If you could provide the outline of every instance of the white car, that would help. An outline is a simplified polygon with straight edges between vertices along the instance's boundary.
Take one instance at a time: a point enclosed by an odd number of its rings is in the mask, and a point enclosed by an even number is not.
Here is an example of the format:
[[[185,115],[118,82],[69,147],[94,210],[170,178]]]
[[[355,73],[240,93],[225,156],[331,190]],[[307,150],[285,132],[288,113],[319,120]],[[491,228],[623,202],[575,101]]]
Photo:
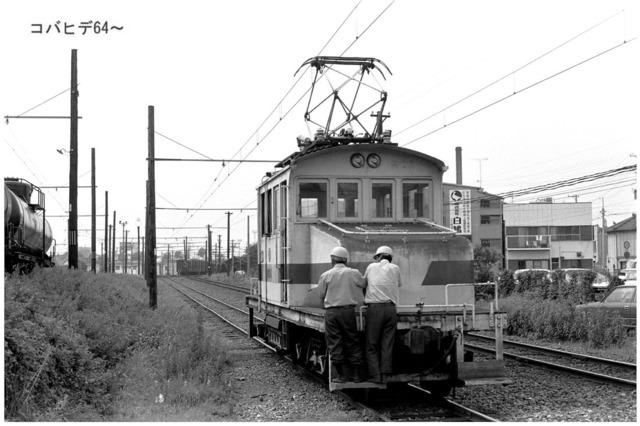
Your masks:
[[[542,275],[547,276],[550,274],[550,270],[546,269],[519,269],[514,271],[514,279],[516,282],[522,277],[527,275],[542,276]]]
[[[626,275],[628,271],[632,270],[636,270],[637,261],[635,260],[629,260],[627,263],[626,268],[619,271],[618,278],[623,281],[627,279]]]
[[[592,269],[578,268],[564,268],[565,276],[566,280],[569,281],[575,277],[578,280],[581,275],[585,275],[589,272],[593,272],[596,276],[593,281],[591,287],[597,289],[607,289],[609,286],[609,279],[604,275],[591,270]]]

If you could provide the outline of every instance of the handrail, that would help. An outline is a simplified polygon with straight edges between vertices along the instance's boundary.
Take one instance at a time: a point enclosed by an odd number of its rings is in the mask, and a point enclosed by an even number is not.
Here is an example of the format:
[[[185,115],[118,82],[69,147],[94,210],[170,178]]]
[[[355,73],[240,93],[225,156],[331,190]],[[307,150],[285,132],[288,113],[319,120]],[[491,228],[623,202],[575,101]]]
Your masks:
[[[396,311],[401,308],[405,308],[413,309],[418,308],[418,312],[422,314],[424,308],[445,308],[445,311],[448,311],[448,308],[455,307],[463,307],[463,322],[466,322],[467,308],[470,307],[472,312],[472,327],[475,327],[475,305],[471,304],[456,304],[434,305],[427,305],[420,303],[421,304],[409,305],[396,305]],[[363,321],[363,313],[367,307],[366,305],[361,305],[359,309],[360,327],[362,327]]]
[[[338,226],[330,222],[323,219],[318,219],[318,221],[337,230],[346,235],[455,235],[456,232],[447,228],[441,226],[430,222],[420,220],[420,222],[439,228],[443,229],[447,229],[448,231],[419,232],[413,231],[349,231]]]

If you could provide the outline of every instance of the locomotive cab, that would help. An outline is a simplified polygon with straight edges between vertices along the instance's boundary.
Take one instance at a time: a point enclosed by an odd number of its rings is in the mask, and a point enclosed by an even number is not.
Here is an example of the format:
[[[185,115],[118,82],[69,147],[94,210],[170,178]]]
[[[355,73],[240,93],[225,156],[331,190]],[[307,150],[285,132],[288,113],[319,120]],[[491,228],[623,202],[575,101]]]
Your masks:
[[[419,383],[443,395],[452,387],[476,384],[506,383],[502,353],[502,330],[506,324],[506,315],[498,310],[497,300],[483,310],[476,306],[473,278],[473,250],[470,240],[443,226],[443,201],[442,176],[446,168],[439,159],[389,143],[323,144],[304,145],[299,153],[290,156],[278,165],[281,169],[266,178],[258,188],[259,215],[259,275],[246,302],[251,311],[263,319],[260,323],[253,321],[252,331],[283,351],[290,353],[295,360],[330,378],[336,374],[328,358],[324,341],[324,309],[322,297],[315,291],[320,275],[332,267],[329,254],[334,246],[344,246],[349,252],[348,266],[364,272],[378,246],[390,246],[394,253],[393,262],[400,267],[403,285],[399,290],[398,322],[394,352],[394,372],[382,383],[329,383],[330,389],[373,387],[386,387],[388,383]],[[495,331],[496,342],[496,359],[483,361],[473,360],[473,355],[464,349],[464,333],[473,330]],[[361,303],[354,310],[363,344],[366,306]]]

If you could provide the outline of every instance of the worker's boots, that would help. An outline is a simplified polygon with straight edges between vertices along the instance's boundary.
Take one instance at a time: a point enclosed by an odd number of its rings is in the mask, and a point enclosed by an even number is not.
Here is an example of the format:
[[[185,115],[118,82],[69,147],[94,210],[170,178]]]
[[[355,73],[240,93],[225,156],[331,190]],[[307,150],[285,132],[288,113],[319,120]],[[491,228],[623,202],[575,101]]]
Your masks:
[[[344,369],[343,365],[335,365],[337,373],[337,377],[332,378],[332,382],[337,383],[345,383],[347,380],[344,374]]]

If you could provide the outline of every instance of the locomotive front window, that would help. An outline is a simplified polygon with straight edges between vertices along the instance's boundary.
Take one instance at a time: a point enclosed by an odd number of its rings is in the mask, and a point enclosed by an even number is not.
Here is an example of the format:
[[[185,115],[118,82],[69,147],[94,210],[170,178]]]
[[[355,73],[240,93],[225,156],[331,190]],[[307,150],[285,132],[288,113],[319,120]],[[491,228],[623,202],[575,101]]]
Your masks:
[[[403,205],[403,218],[431,218],[430,204],[431,198],[431,194],[430,185],[427,183],[403,183],[402,189]]]
[[[304,182],[299,184],[298,198],[298,213],[300,218],[327,218],[327,182]]]
[[[358,203],[359,199],[359,192],[358,183],[354,182],[337,182],[338,203],[337,208],[338,209],[337,214],[338,218],[357,218],[359,215]]]
[[[393,183],[372,183],[371,190],[371,218],[389,218],[393,216],[392,206],[393,207]]]

